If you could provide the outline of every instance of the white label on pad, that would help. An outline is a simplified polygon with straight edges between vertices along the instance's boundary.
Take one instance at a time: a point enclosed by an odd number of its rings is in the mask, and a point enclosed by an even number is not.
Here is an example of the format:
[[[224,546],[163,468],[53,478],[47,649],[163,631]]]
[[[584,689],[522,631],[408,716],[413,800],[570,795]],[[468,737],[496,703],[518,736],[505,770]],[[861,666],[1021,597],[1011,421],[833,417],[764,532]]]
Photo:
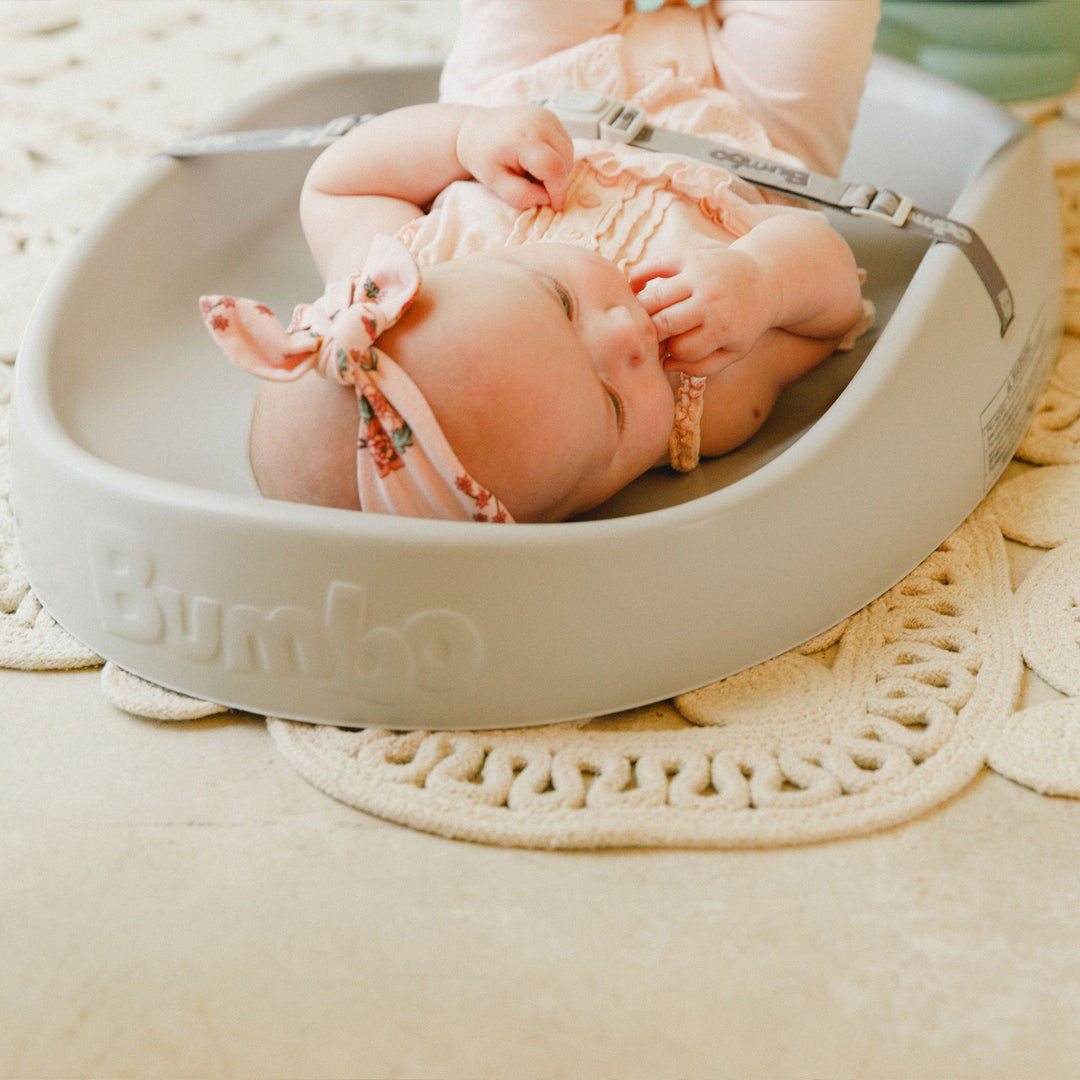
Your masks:
[[[1047,347],[1048,330],[1044,310],[1040,310],[1023,347],[1009,374],[981,415],[984,450],[984,484],[988,490],[1008,463],[1031,423],[1037,403],[1055,359],[1055,351]]]

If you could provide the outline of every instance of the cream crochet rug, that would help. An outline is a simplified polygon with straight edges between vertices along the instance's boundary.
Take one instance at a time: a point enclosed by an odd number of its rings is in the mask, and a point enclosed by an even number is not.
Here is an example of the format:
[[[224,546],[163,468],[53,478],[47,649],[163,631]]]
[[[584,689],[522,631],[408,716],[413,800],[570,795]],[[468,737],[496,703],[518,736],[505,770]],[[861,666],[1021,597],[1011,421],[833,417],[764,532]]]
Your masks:
[[[1058,176],[1067,241],[1068,330],[1051,384],[1015,463],[977,512],[908,579],[829,634],[759,667],[669,702],[581,725],[476,733],[355,732],[267,719],[267,730],[281,754],[306,780],[355,808],[405,825],[460,839],[549,848],[624,846],[743,846],[789,844],[864,833],[908,820],[960,792],[985,766],[1045,794],[1080,798],[1080,168],[1061,165]],[[102,200],[162,144],[274,75],[341,63],[434,58],[445,51],[453,31],[453,5],[438,3],[213,2],[209,0],[71,3],[7,0],[0,10],[0,238],[4,253],[0,304],[0,665],[40,672],[101,666],[101,692],[120,709],[154,719],[191,720],[224,710],[162,690],[105,663],[70,638],[41,610],[18,566],[7,494],[6,423],[12,363],[33,298],[69,240]]]

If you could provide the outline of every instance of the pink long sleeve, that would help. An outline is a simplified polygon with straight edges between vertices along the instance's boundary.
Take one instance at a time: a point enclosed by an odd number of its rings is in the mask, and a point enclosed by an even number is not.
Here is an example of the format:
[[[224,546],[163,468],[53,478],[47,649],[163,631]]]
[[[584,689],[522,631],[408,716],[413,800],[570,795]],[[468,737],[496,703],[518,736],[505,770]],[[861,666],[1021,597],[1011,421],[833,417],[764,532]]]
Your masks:
[[[527,66],[549,55],[611,31],[626,12],[623,0],[467,0],[461,0],[461,30],[444,66],[440,87],[440,99],[446,101],[473,101],[479,89],[497,77]]]
[[[794,155],[815,170],[836,174],[846,153],[870,61],[880,10],[879,0],[714,0],[711,12],[704,8],[699,19],[637,17],[637,48],[643,44],[640,30],[649,36],[651,52],[686,74],[698,70],[697,56],[712,64],[720,84],[740,102],[746,113],[762,124],[774,146]],[[488,101],[483,91],[503,78],[557,53],[614,31],[633,4],[611,0],[461,0],[461,31],[444,68],[440,94],[444,100]]]
[[[713,61],[721,82],[767,130],[774,145],[795,155],[813,169],[836,175],[846,154],[872,52],[880,10],[879,0],[720,0],[714,6],[721,21],[710,30]]]

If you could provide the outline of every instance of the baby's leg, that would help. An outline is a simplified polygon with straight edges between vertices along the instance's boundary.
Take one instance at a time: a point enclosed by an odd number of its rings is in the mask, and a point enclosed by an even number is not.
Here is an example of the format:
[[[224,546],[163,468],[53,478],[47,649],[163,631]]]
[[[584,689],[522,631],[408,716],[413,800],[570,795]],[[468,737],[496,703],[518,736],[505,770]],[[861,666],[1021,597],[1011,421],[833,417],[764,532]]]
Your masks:
[[[724,454],[743,444],[758,431],[770,414],[782,390],[834,352],[838,342],[815,340],[796,336],[775,328],[768,332],[743,359],[707,377],[701,423],[701,454],[702,458]]]
[[[485,85],[495,78],[528,66],[554,53],[610,32],[625,14],[624,0],[467,0],[461,0],[461,20],[455,43],[445,63],[440,86],[440,99],[450,101],[473,101]]]
[[[774,145],[799,157],[813,170],[835,175],[839,170],[848,147],[871,56],[880,11],[878,0],[714,0],[715,19],[709,31],[714,66],[722,83],[766,129]]]

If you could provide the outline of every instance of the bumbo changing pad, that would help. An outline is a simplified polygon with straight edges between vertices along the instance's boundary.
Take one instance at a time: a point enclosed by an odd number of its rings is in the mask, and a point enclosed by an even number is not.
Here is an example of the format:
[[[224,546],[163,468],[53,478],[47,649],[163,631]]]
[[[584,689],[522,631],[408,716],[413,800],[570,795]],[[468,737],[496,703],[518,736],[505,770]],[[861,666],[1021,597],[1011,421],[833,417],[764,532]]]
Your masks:
[[[876,60],[845,175],[897,189],[978,229],[1008,278],[1017,314],[1004,338],[979,280],[959,253],[867,222],[838,221],[867,270],[879,328],[857,351],[832,358],[787,394],[751,444],[684,477],[650,474],[583,522],[506,528],[396,519],[267,501],[256,494],[246,462],[246,431],[254,386],[219,356],[200,325],[196,297],[216,289],[263,298],[280,311],[318,290],[296,221],[296,198],[310,152],[238,155],[190,162],[156,160],[82,235],[35,309],[17,364],[12,443],[14,512],[21,553],[33,590],[61,625],[120,668],[191,696],[274,716],[361,728],[475,729],[535,725],[611,712],[689,691],[786,651],[833,626],[893,586],[962,522],[1004,468],[1026,428],[1056,352],[1061,317],[1058,215],[1039,143],[1024,127],[985,100],[890,61]],[[345,112],[371,112],[434,97],[437,71],[424,68],[323,74],[275,89],[221,121],[223,129],[318,122]]]

